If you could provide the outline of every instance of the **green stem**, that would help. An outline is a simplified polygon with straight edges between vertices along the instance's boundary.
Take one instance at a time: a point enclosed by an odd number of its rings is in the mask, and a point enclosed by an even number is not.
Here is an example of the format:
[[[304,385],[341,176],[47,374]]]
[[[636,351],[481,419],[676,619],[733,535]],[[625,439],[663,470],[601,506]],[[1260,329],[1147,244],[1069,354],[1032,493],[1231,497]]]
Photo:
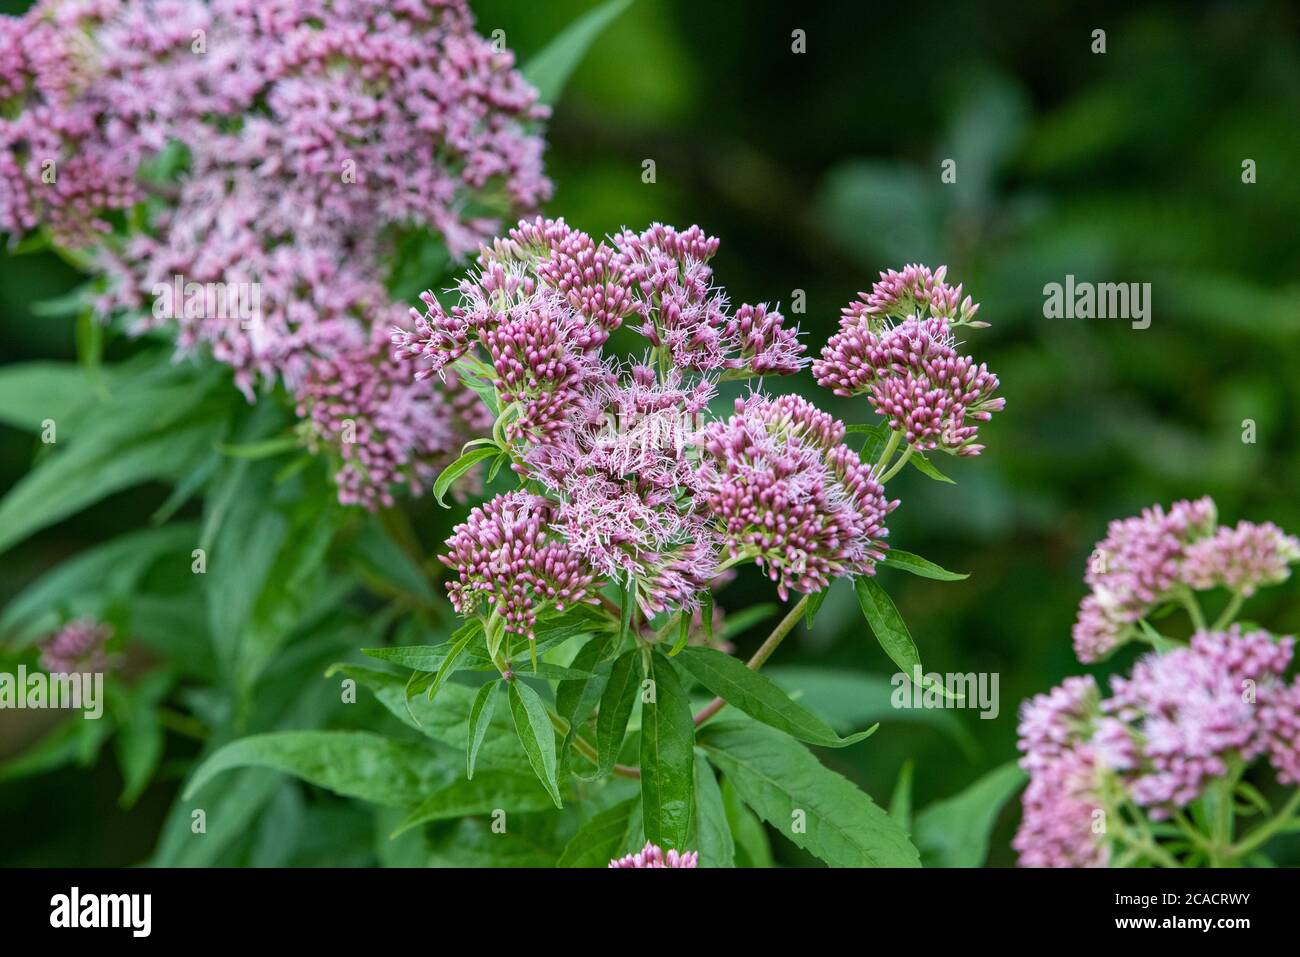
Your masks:
[[[875,467],[875,471],[879,475],[884,469],[896,450],[902,438],[902,433],[897,431],[893,431]]]
[[[892,467],[879,478],[880,484],[885,484],[903,468],[914,452],[914,447],[909,444],[903,453]]]
[[[1203,613],[1197,600],[1189,588],[1183,586],[1178,593],[1178,599],[1187,611],[1192,622],[1194,629],[1198,632],[1206,630],[1206,623]]]
[[[746,664],[749,669],[756,671],[768,660],[782,641],[793,629],[804,613],[810,596],[804,595],[790,610]],[[695,715],[694,722],[697,726],[701,725],[724,707],[727,702],[721,697],[717,697]]]
[[[1243,856],[1259,848],[1293,820],[1300,807],[1300,788],[1296,791],[1274,818],[1256,828],[1241,841],[1229,848],[1230,855],[1235,858]]]
[[[1218,631],[1224,629],[1233,621],[1240,610],[1244,600],[1244,596],[1241,591],[1235,591],[1227,605],[1212,625],[1211,630]]]
[[[579,734],[575,733],[573,737],[574,748],[595,766],[599,767],[598,753],[595,747]],[[567,735],[569,731],[569,723],[547,706],[547,713],[555,730],[562,735]],[[639,768],[617,764],[613,766],[613,774],[631,779],[639,779],[641,775]]]

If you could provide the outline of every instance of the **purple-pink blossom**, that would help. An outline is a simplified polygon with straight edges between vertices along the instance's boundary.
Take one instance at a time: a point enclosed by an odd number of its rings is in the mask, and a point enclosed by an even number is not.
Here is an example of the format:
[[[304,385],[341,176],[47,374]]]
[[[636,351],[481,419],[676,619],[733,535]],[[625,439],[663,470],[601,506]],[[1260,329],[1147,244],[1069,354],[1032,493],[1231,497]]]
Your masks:
[[[40,645],[40,665],[51,674],[70,674],[82,672],[102,672],[109,664],[107,644],[113,634],[111,626],[96,620],[85,618],[69,622]]]
[[[448,595],[457,612],[465,617],[486,612],[500,615],[509,631],[533,639],[537,615],[543,610],[563,611],[579,603],[597,601],[594,569],[554,530],[555,510],[551,500],[522,491],[505,493],[472,510],[466,521],[456,527],[446,542],[448,552],[438,558],[456,574],[447,584]]]
[[[612,868],[638,869],[643,868],[698,868],[698,851],[680,852],[672,848],[666,852],[656,845],[648,841],[641,851],[611,860],[608,866]]]
[[[987,366],[959,353],[953,328],[966,322],[978,307],[966,300],[957,303],[961,287],[954,290],[942,283],[945,266],[932,275],[926,267],[908,266],[902,273],[886,272],[870,294],[860,294],[859,301],[844,309],[839,327],[811,368],[819,384],[844,397],[866,394],[873,407],[910,446],[922,450],[940,449],[959,455],[977,455],[984,448],[976,442],[979,424],[1004,407],[1005,400],[995,395],[1000,383]]]
[[[898,503],[888,501],[871,468],[841,442],[844,426],[800,397],[789,395],[774,399],[757,395],[737,401],[734,416],[709,426],[704,435],[708,510],[731,556],[750,556],[777,584],[782,599],[792,590],[809,593],[825,588],[832,577],[872,574],[886,547],[884,518]]]

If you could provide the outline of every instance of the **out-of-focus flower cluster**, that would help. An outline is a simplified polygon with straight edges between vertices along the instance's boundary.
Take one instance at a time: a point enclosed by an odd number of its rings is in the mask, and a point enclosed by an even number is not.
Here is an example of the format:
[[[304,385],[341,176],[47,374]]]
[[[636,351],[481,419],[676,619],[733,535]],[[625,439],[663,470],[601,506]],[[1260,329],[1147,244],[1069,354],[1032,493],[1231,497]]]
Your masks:
[[[1004,407],[1005,400],[994,395],[1000,383],[986,365],[960,353],[954,328],[986,326],[973,318],[980,307],[963,294],[962,287],[945,283],[946,266],[933,271],[922,265],[908,265],[901,273],[889,269],[872,288],[843,310],[839,331],[830,339],[811,368],[819,384],[844,397],[866,394],[873,407],[908,444],[922,451],[937,449],[960,455],[977,455],[984,447],[976,442],[979,424]]]
[[[397,329],[393,340],[399,361],[417,362],[423,377],[468,371],[492,386],[502,405],[493,435],[515,471],[554,504],[550,528],[599,583],[616,582],[632,590],[646,615],[677,609],[693,610],[720,570],[754,560],[777,582],[780,594],[818,592],[834,577],[872,574],[885,546],[884,518],[893,507],[871,467],[843,442],[846,427],[801,398],[750,393],[729,417],[713,417],[708,409],[719,379],[795,372],[803,365],[802,346],[779,312],[765,305],[731,308],[708,263],[719,243],[695,226],[683,231],[657,223],[639,234],[626,230],[604,243],[557,220],[524,222],[481,254],[476,270],[458,287],[458,301],[447,308],[429,292],[411,330]],[[461,604],[467,588],[492,593],[494,609],[518,629],[531,625],[502,587],[483,588],[485,568],[469,541],[485,531],[476,519],[457,529],[445,560],[457,572]],[[604,352],[609,335],[622,326],[642,336],[647,348],[640,361],[620,362]],[[518,594],[544,598],[531,584]]]
[[[679,853],[676,849],[665,850],[648,841],[642,851],[609,861],[609,868],[623,869],[658,868],[698,868],[698,851]]]
[[[51,674],[68,674],[103,671],[109,664],[107,645],[113,634],[111,626],[92,619],[78,619],[65,625],[58,631],[43,641],[40,646],[40,661],[43,668]]]
[[[308,407],[332,392],[332,416],[371,423],[351,450],[337,436],[316,438],[339,453],[342,498],[371,504],[388,499],[395,476],[413,481],[458,444],[435,397],[413,405],[402,365],[375,361],[371,332],[400,322],[406,310],[392,302],[384,286],[398,237],[437,234],[455,258],[467,254],[500,229],[500,218],[534,210],[551,192],[540,163],[544,142],[533,128],[547,114],[506,53],[476,33],[465,0],[298,0],[270,4],[248,0],[43,0],[21,18],[0,17],[0,230],[17,236],[43,226],[57,243],[79,249],[110,282],[96,304],[101,316],[126,313],[139,330],[174,326],[182,353],[203,347],[235,370],[236,382],[252,401],[258,384],[282,382]],[[159,308],[158,292],[179,276],[187,284],[258,289],[258,314],[248,317],[207,309]],[[175,161],[180,174],[151,180],[156,167]],[[356,396],[362,404],[345,411],[344,396]],[[394,457],[418,468],[391,467]]]
[[[1287,684],[1285,673],[1293,654],[1294,640],[1234,627],[1222,632],[1197,632],[1186,647],[1142,657],[1129,676],[1111,678],[1111,696],[1103,699],[1092,677],[1071,677],[1052,692],[1036,696],[1022,707],[1019,729],[1022,765],[1031,777],[1023,799],[1024,817],[1014,843],[1023,866],[1103,866],[1111,860],[1125,802],[1142,809],[1152,820],[1162,820],[1201,797],[1212,783],[1228,777],[1265,755],[1282,784],[1300,784],[1300,677]]]
[[[1255,524],[1243,521],[1234,528],[1217,526],[1217,510],[1212,500],[1206,497],[1193,501],[1179,501],[1167,510],[1155,505],[1138,516],[1112,522],[1107,535],[1095,548],[1084,579],[1092,590],[1081,602],[1073,632],[1074,648],[1081,662],[1098,662],[1125,641],[1140,634],[1138,623],[1164,604],[1186,596],[1187,592],[1223,587],[1246,598],[1262,586],[1279,583],[1289,578],[1290,565],[1300,560],[1300,542],[1271,523]]]

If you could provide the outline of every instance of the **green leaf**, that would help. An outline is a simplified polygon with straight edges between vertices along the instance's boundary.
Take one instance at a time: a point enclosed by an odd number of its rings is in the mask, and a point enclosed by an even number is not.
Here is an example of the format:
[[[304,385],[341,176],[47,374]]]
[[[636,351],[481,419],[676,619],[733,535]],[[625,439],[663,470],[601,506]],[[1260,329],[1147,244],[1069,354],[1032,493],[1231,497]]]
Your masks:
[[[163,528],[134,531],[87,550],[55,566],[9,602],[0,618],[0,635],[19,648],[30,643],[57,625],[63,611],[72,616],[91,615],[103,618],[108,605],[134,595],[142,578],[153,568],[165,560],[188,570],[198,531],[194,523],[178,523]]]
[[[556,709],[558,714],[568,722],[569,728],[561,749],[561,758],[566,757],[580,728],[597,706],[608,679],[608,673],[594,673],[608,643],[605,638],[596,638],[589,641],[579,650],[572,663],[575,667],[591,673],[589,677],[581,677],[559,681],[556,690]]]
[[[203,420],[178,424],[129,439],[89,430],[63,450],[49,456],[17,482],[0,503],[0,551],[4,551],[20,540],[121,490],[153,480],[179,480],[207,451],[221,431],[220,423]]]
[[[207,782],[223,771],[241,767],[263,767],[285,772],[341,795],[393,806],[413,806],[443,782],[447,773],[427,745],[401,743],[367,732],[343,731],[284,731],[264,733],[236,740],[216,751],[194,772],[182,796],[187,800]]]
[[[448,746],[458,753],[468,753],[470,734],[468,717],[476,691],[466,686],[452,682],[444,686],[435,705],[421,697],[406,701],[406,677],[355,665],[335,665],[328,670],[327,676],[342,675],[371,690],[386,709],[406,725],[425,736]],[[479,747],[476,768],[488,765],[510,767],[518,764],[518,747],[511,718],[495,710],[490,719],[482,719],[488,728]]]
[[[552,798],[538,783],[537,778],[526,771],[496,770],[485,770],[473,779],[458,778],[437,789],[411,811],[392,833],[393,838],[412,828],[431,821],[446,820],[475,815],[487,815],[498,809],[504,809],[508,814],[543,811],[552,807]]]
[[[537,692],[520,680],[509,681],[509,699],[517,733],[536,775],[546,788],[556,807],[562,807],[557,778],[557,764],[554,731],[546,712],[545,706]]]
[[[910,463],[920,472],[933,480],[949,484],[955,485],[956,482],[939,471],[925,456],[916,451],[909,459]]]
[[[435,699],[437,693],[445,681],[455,670],[458,661],[464,653],[471,640],[476,636],[476,632],[470,631],[455,642],[449,652],[440,665],[428,689],[427,700],[431,702]]]
[[[627,852],[630,845],[635,842],[640,830],[640,802],[633,798],[618,803],[598,813],[580,827],[566,847],[559,860],[558,866],[564,868],[606,868],[609,862]]]
[[[598,776],[605,776],[612,770],[620,751],[641,680],[641,653],[635,648],[624,653],[614,661],[601,698],[597,719]]]
[[[969,573],[957,573],[949,571],[934,563],[912,553],[898,549],[890,548],[885,554],[885,558],[878,564],[903,570],[920,577],[943,581],[957,581],[969,578]]]
[[[860,460],[866,464],[874,466],[879,460],[888,443],[891,431],[887,422],[881,422],[874,425],[852,425],[848,427],[848,433],[863,433],[866,437],[860,452]]]
[[[41,431],[44,420],[54,420],[58,440],[64,439],[66,422],[75,414],[97,401],[94,384],[84,368],[77,364],[39,361],[8,365],[0,369],[0,422],[33,433]]]
[[[711,591],[705,590],[701,596],[700,612],[701,616],[701,622],[704,640],[706,644],[711,644],[714,636],[714,599]]]
[[[691,616],[687,611],[683,610],[678,612],[678,635],[676,641],[669,653],[668,657],[676,657],[687,645],[690,633]]]
[[[914,761],[909,758],[903,764],[900,770],[891,799],[889,809],[889,815],[906,831],[910,831],[911,827],[912,795],[912,784],[914,768]]]
[[[497,696],[500,680],[485,682],[476,695],[469,714],[469,737],[467,749],[467,778],[473,779],[476,760],[495,710]]]
[[[620,646],[625,644],[630,633],[636,605],[636,582],[634,578],[628,583],[620,583],[619,589],[620,593],[620,613],[618,639]]]
[[[714,649],[698,647],[684,649],[676,660],[708,690],[757,720],[806,742],[825,747],[843,747],[862,740],[875,731],[874,727],[842,739],[829,724],[793,700],[774,682],[759,672],[751,670],[740,660]]]
[[[695,816],[696,838],[695,846],[699,853],[699,862],[702,867],[735,867],[735,845],[722,794],[712,768],[701,751],[695,754],[694,773]]]
[[[640,751],[643,822],[647,839],[665,849],[689,850],[687,844],[691,831],[694,806],[694,725],[689,699],[671,663],[656,651],[652,657],[652,682],[650,700],[643,700]]]
[[[983,865],[987,856],[990,834],[1003,806],[1024,784],[1026,775],[1015,762],[1009,762],[990,772],[956,796],[929,805],[916,816],[914,836],[926,866],[953,867],[978,867]]]
[[[502,454],[499,448],[494,447],[476,447],[465,453],[445,468],[436,478],[432,488],[433,496],[442,507],[449,508],[444,499],[447,492],[455,481],[470,471],[479,463]]]
[[[805,666],[767,666],[763,672],[810,710],[819,715],[840,733],[875,722],[887,724],[903,722],[928,726],[945,734],[958,744],[969,759],[978,757],[978,746],[967,728],[950,709],[895,707],[896,675],[893,680],[883,675],[848,670]]]
[[[827,587],[810,595],[808,603],[805,608],[805,627],[809,629],[813,627],[817,613],[819,612],[830,590],[829,584]]]
[[[713,764],[723,772],[747,805],[790,840],[834,867],[919,867],[919,855],[903,830],[861,790],[844,778],[824,767],[807,749],[784,734],[751,721],[732,719],[712,723],[701,729],[701,743]]]
[[[158,719],[157,704],[170,688],[172,683],[171,675],[165,671],[155,671],[142,679],[131,689],[119,732],[114,741],[115,749],[124,784],[119,803],[125,808],[132,807],[150,782],[160,763],[164,748],[164,731]]]
[[[255,460],[277,456],[301,447],[301,442],[296,435],[284,435],[249,443],[239,444],[218,443],[217,450],[226,457]]]
[[[881,647],[904,675],[910,680],[914,675],[921,674],[923,683],[931,684],[924,676],[918,650],[902,618],[892,600],[882,587],[874,579],[865,576],[855,579],[854,586],[863,614]],[[961,698],[941,684],[932,685],[947,697],[954,699]]]
[[[724,777],[721,784],[721,793],[726,812],[728,825],[735,844],[737,866],[749,868],[772,868],[774,864],[768,835],[762,823],[752,810],[743,803],[731,782]]]
[[[610,0],[604,4],[578,17],[523,67],[522,72],[526,80],[537,88],[541,103],[555,105],[570,76],[600,33],[631,4],[631,0]]]

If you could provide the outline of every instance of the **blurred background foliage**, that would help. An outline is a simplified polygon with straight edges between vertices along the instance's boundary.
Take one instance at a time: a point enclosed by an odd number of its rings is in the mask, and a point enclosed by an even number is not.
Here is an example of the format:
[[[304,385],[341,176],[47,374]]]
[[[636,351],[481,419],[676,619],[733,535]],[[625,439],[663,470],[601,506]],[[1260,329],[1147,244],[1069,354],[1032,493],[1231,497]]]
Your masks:
[[[1185,496],[1214,495],[1224,521],[1269,519],[1300,532],[1300,402],[1300,68],[1296,5],[1281,1],[1106,4],[918,2],[887,15],[866,4],[637,0],[591,48],[550,123],[549,171],[557,186],[549,211],[596,235],[656,221],[700,226],[723,239],[715,273],[735,301],[774,301],[787,311],[796,289],[806,292],[807,313],[796,316],[814,354],[834,330],[840,309],[882,269],[912,261],[945,263],[980,303],[993,328],[967,336],[970,349],[1000,375],[1008,408],[982,429],[984,456],[941,464],[958,484],[941,486],[908,469],[890,487],[903,502],[890,522],[892,542],[972,577],[946,584],[881,570],[931,670],[999,674],[1001,714],[989,721],[968,710],[886,722],[868,744],[822,756],[885,804],[906,761],[915,762],[914,805],[950,796],[1013,756],[1019,701],[1079,671],[1069,639],[1085,560],[1108,520]],[[4,863],[130,864],[148,857],[179,780],[164,773],[129,812],[116,804],[122,781],[108,760],[0,787]],[[9,362],[74,355],[73,323],[43,316],[35,304],[68,292],[78,277],[55,257],[0,257],[0,357]],[[0,600],[6,600],[58,560],[144,524],[168,495],[161,485],[118,494],[0,556]],[[772,663],[780,669],[890,670],[843,582],[831,593],[812,633],[800,628]],[[1151,328],[1135,331],[1125,320],[1043,318],[1043,285],[1076,280],[1152,283]],[[524,62],[592,1],[474,0],[482,34],[500,28]],[[298,841],[294,863],[369,863],[382,854],[340,801],[311,794],[314,815],[340,843],[317,851]],[[241,861],[278,864],[276,837],[302,820],[303,788],[283,786]],[[1246,614],[1281,631],[1300,631],[1296,584],[1257,595]],[[0,425],[0,488],[8,488],[31,466],[32,436]],[[318,680],[322,664],[346,650],[346,640],[280,665],[287,688]],[[869,406],[820,394],[808,374],[770,386],[809,393],[848,421],[869,421]],[[723,608],[775,600],[774,589],[756,574],[721,592]],[[994,834],[988,863],[1008,865],[1017,804],[1011,801]],[[429,547],[460,514],[421,509],[416,522]],[[0,756],[28,737],[9,711],[0,727]],[[762,639],[761,622],[736,640],[742,653]],[[1100,676],[1127,666],[1131,651],[1094,670]],[[798,849],[777,840],[778,859],[799,864]],[[956,160],[957,183],[940,182],[941,162]],[[791,52],[793,29],[807,31],[807,53]],[[1093,29],[1106,30],[1106,54],[1091,53]],[[1256,161],[1257,183],[1242,183],[1243,160]],[[656,161],[656,183],[642,183],[643,160]],[[267,787],[263,773],[247,773],[240,787]],[[1256,442],[1243,442],[1243,421],[1255,422]],[[168,762],[186,755],[169,737]],[[844,700],[845,719],[866,718]],[[312,712],[311,691],[293,707]]]

